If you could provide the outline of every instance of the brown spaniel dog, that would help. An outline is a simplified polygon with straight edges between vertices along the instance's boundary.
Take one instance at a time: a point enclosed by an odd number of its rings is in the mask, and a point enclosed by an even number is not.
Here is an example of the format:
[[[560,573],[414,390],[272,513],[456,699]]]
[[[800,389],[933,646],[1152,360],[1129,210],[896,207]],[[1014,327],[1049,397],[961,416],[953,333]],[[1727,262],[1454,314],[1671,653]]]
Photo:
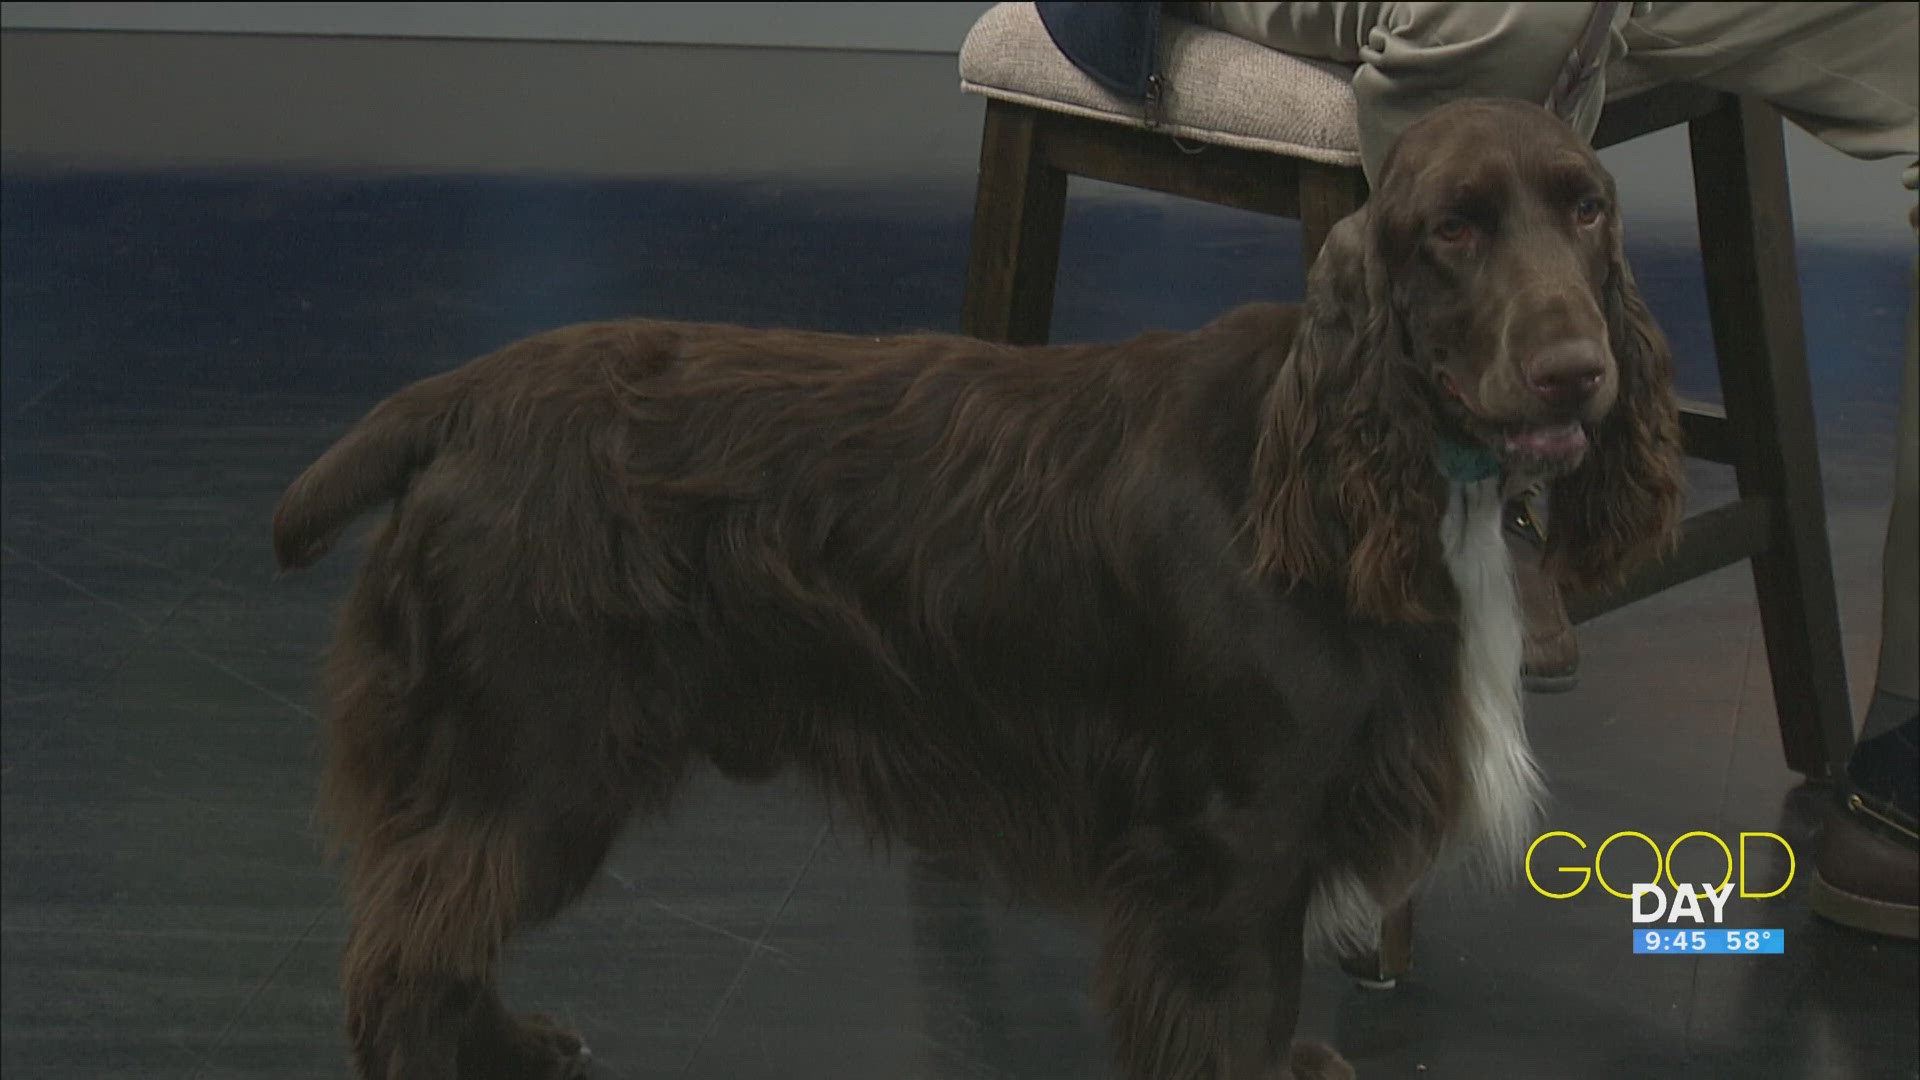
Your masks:
[[[1256,304],[1191,333],[1154,333],[1117,345],[1015,348],[949,336],[866,338],[641,321],[588,324],[543,334],[403,390],[376,408],[291,486],[274,521],[281,565],[312,563],[359,513],[392,502],[350,597],[324,679],[331,728],[323,807],[349,857],[352,928],[344,972],[348,1029],[359,1074],[380,1080],[566,1076],[580,1066],[580,1042],[542,1022],[511,1018],[495,992],[495,964],[509,934],[557,914],[586,887],[623,824],[659,811],[697,764],[745,779],[799,769],[879,835],[969,859],[1016,895],[1086,911],[1098,932],[1097,1003],[1110,1021],[1121,1075],[1137,1080],[1350,1076],[1337,1053],[1293,1038],[1304,950],[1312,940],[1362,941],[1450,847],[1485,843],[1503,869],[1527,834],[1538,788],[1517,701],[1520,634],[1499,518],[1504,484],[1553,480],[1552,564],[1568,582],[1603,583],[1668,541],[1680,507],[1677,421],[1665,349],[1623,262],[1613,183],[1587,147],[1543,109],[1487,100],[1439,109],[1401,139],[1370,205],[1335,230],[1300,308]]]

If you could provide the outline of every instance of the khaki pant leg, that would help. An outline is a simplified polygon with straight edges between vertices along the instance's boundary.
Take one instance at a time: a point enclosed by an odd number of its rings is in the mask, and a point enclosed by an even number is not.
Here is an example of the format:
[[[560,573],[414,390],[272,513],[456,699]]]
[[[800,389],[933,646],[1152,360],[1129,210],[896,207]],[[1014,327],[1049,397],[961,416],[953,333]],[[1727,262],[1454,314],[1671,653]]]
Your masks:
[[[1765,98],[1814,135],[1854,156],[1875,157],[1920,151],[1916,125],[1916,83],[1920,81],[1920,5],[1909,3],[1693,3],[1623,4],[1604,76],[1605,96],[1616,98],[1668,81],[1690,81]],[[1370,175],[1395,137],[1418,116],[1443,101],[1462,96],[1501,96],[1543,101],[1592,8],[1586,3],[1237,3],[1190,4],[1194,17],[1216,28],[1287,52],[1360,65],[1355,77],[1363,155]],[[1589,135],[1599,114],[1599,92],[1578,103],[1572,124]]]
[[[1592,11],[1589,3],[1215,3],[1196,6],[1196,16],[1205,24],[1289,53],[1360,65],[1354,79],[1364,166],[1371,178],[1399,133],[1436,105],[1459,97],[1509,97],[1544,103]],[[1597,121],[1601,100],[1597,91],[1574,123],[1587,136]]]
[[[1909,3],[1692,3],[1641,4],[1622,29],[1626,53],[1607,67],[1608,97],[1620,97],[1667,82],[1688,81],[1735,93],[1756,95],[1779,107],[1787,117],[1837,149],[1857,157],[1871,158],[1920,152],[1920,135],[1916,135],[1916,85],[1920,83],[1920,5]]]

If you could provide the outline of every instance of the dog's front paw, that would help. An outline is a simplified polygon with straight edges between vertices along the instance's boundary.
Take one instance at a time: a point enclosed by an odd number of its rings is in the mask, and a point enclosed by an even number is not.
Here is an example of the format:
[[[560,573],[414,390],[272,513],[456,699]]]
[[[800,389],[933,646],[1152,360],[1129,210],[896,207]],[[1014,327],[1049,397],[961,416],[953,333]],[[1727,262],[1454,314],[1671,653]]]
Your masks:
[[[1300,1040],[1293,1043],[1289,1054],[1288,1075],[1293,1080],[1354,1080],[1356,1074],[1350,1064],[1336,1051],[1327,1044],[1312,1040]]]
[[[543,1016],[509,1017],[483,1039],[471,1041],[461,1049],[459,1080],[579,1080],[586,1078],[591,1052],[578,1034],[562,1027],[553,1019]]]

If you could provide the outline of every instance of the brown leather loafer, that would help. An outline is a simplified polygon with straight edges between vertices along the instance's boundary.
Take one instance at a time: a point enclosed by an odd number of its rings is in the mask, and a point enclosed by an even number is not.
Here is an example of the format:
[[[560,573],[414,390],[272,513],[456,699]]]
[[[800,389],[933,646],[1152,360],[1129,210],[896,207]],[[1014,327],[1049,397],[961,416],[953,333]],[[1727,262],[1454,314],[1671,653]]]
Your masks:
[[[1840,802],[1830,810],[1817,849],[1814,878],[1809,890],[1809,905],[1818,915],[1850,927],[1911,940],[1920,939],[1920,833],[1916,832],[1920,794],[1916,794],[1916,758],[1920,758],[1920,718],[1913,718],[1894,729],[1860,743],[1847,767],[1847,786]]]
[[[1899,832],[1889,818],[1881,816],[1857,794],[1851,794],[1828,817],[1817,849],[1814,878],[1809,890],[1810,908],[1822,917],[1853,928],[1911,940],[1920,939],[1920,863],[1913,831]]]
[[[1577,642],[1558,586],[1543,571],[1545,532],[1528,496],[1520,494],[1507,502],[1503,529],[1511,556],[1524,630],[1522,684],[1527,691],[1537,693],[1558,693],[1572,690],[1578,683],[1579,656]]]

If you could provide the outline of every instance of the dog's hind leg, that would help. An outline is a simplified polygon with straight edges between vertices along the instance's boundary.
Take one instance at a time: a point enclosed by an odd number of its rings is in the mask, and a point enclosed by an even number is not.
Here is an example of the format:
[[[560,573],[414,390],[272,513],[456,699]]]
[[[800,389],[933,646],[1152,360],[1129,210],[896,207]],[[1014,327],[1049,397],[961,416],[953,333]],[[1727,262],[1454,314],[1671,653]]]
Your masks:
[[[486,981],[459,1048],[460,1080],[516,1080],[523,1077],[565,1077],[576,1071],[588,1054],[581,1037],[543,1016],[517,1017],[510,1014],[499,997],[495,983]],[[586,888],[600,865],[620,824],[617,815],[597,820],[555,820],[529,840],[528,863],[523,865],[523,899],[518,926],[526,927],[548,920]]]
[[[447,691],[438,700],[467,703],[411,711],[367,693],[342,702],[359,731],[370,717],[419,736],[380,744],[390,755],[377,783],[351,763],[360,760],[339,736],[328,780],[329,802],[350,824],[349,896],[353,920],[343,974],[350,1041],[358,1073],[369,1080],[459,1080],[564,1077],[580,1069],[581,1041],[543,1020],[520,1021],[506,1014],[495,989],[495,965],[508,936],[552,917],[588,887],[627,817],[660,809],[686,770],[680,740],[639,720],[644,707],[591,649],[575,648],[571,666],[552,659],[555,648],[531,649],[527,634],[517,644],[530,661],[513,669],[500,662],[487,669],[496,680],[472,691]]]
[[[353,918],[344,971],[348,1029],[357,1070],[370,1080],[459,1080],[566,1077],[578,1071],[583,1048],[579,1039],[543,1020],[520,1021],[506,1014],[495,989],[494,972],[501,946],[511,932],[544,921],[577,895],[593,876],[617,830],[620,815],[527,816],[509,811],[443,816],[429,828],[389,843],[370,837],[355,855],[352,886]]]

